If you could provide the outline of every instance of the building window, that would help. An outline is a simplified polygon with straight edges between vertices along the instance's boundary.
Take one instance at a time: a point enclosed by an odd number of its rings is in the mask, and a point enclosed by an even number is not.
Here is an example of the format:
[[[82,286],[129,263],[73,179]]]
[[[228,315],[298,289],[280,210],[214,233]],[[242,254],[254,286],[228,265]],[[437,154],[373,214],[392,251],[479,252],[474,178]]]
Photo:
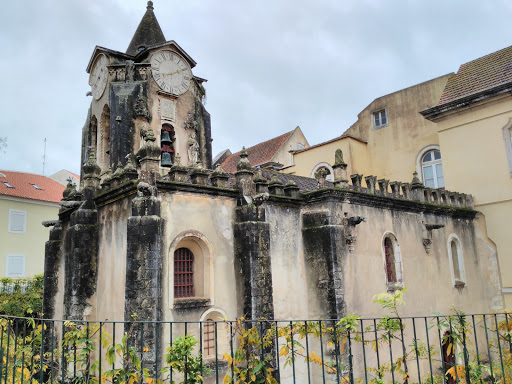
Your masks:
[[[403,275],[400,248],[394,234],[388,232],[385,235],[382,242],[386,280],[388,290],[394,290],[403,288]]]
[[[466,285],[465,271],[464,267],[462,247],[460,241],[456,235],[450,235],[448,242],[448,252],[452,275],[452,282],[454,287],[461,288]]]
[[[35,184],[29,184],[31,185],[37,190],[42,190],[42,188],[41,188]]]
[[[393,246],[392,242],[389,238],[385,238],[384,243],[385,255],[386,275],[388,283],[397,283],[396,272],[396,263],[394,255]]]
[[[2,181],[2,182],[7,188],[11,188],[14,189],[14,187],[12,185],[5,181]]]
[[[211,318],[209,318],[203,324],[203,356],[206,358],[215,354],[215,324]]]
[[[26,211],[17,210],[9,209],[9,215],[8,232],[13,233],[22,234],[26,232]]]
[[[213,269],[213,248],[207,238],[201,232],[194,230],[187,230],[177,235],[170,244],[168,281],[169,293],[169,304],[171,308],[178,309],[185,304],[189,308],[196,306],[203,307],[206,305],[215,305],[213,297],[214,288]],[[214,319],[218,319],[213,316],[205,316],[201,321],[209,318]],[[187,298],[186,303],[178,299]]]
[[[6,270],[6,277],[25,277],[25,255],[7,255]]]
[[[424,186],[430,188],[444,188],[444,180],[441,157],[441,152],[438,150],[431,150],[424,154],[421,160],[421,164],[423,181]]]
[[[161,152],[162,150],[161,159],[161,167],[170,167],[173,165],[175,152],[174,151],[174,145],[173,143],[175,139],[175,135],[174,128],[170,125],[166,124],[162,126],[161,133]]]
[[[101,159],[100,167],[102,168],[108,169],[110,166],[110,112],[109,106],[105,104],[101,115],[100,126],[100,151],[101,155],[98,155],[98,159]]]
[[[194,256],[188,248],[178,248],[174,254],[174,297],[177,298],[194,297]]]
[[[200,317],[199,330],[202,336],[200,347],[205,361],[212,362],[216,356],[220,357],[229,352],[231,339],[226,324],[228,324],[221,319],[226,319],[228,316],[221,308],[210,308],[203,313]]]
[[[97,130],[98,124],[96,116],[92,116],[90,126],[90,147],[96,151],[97,147]]]
[[[374,130],[388,125],[387,112],[386,108],[372,113],[373,126]]]
[[[301,143],[297,143],[296,146],[296,150],[300,150],[305,148],[306,147],[302,144]]]
[[[313,169],[310,177],[315,179],[315,175],[317,171],[323,168],[325,168],[325,169],[327,172],[326,180],[329,181],[333,182],[334,180],[333,174],[333,170],[331,166],[327,163],[318,163]]]

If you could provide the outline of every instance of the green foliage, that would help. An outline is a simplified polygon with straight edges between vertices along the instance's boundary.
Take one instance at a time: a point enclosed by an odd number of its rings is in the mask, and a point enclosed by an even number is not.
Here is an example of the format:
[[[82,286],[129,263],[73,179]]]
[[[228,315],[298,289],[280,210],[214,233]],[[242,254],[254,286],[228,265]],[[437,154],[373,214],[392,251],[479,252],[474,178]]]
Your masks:
[[[265,331],[260,334],[257,329],[258,327],[249,325],[249,323],[245,323],[243,317],[232,326],[232,333],[238,337],[239,347],[235,352],[233,358],[227,354],[224,354],[224,358],[233,369],[236,379],[229,374],[225,376],[224,383],[232,383],[234,382],[242,384],[250,383],[267,384],[277,384],[276,380],[273,376],[274,369],[273,364],[273,357],[269,350],[271,348],[275,335],[276,330],[274,325],[264,322]]]
[[[194,384],[204,382],[201,374],[202,370],[206,375],[211,374],[211,370],[203,366],[201,355],[195,356],[193,354],[194,348],[198,342],[191,334],[175,339],[171,347],[167,348],[165,356],[165,361],[169,365],[162,370],[163,373],[168,373],[175,370],[180,373],[187,373],[187,380],[182,382],[185,384]]]
[[[10,278],[0,278],[0,315],[24,317],[23,316],[37,316],[41,315],[42,311],[43,285],[43,275],[37,275],[32,278],[20,278],[16,279]]]
[[[317,365],[327,374],[339,376],[342,383],[362,383],[363,372],[353,372],[354,344],[363,344],[367,353],[372,350],[380,354],[380,364],[367,365],[365,374],[370,384],[415,384],[410,369],[422,361],[434,368],[432,373],[422,371],[422,383],[441,384],[446,382],[507,384],[512,382],[512,317],[501,315],[474,316],[475,322],[463,313],[454,309],[449,316],[439,316],[432,318],[430,326],[431,335],[439,334],[440,340],[411,339],[412,328],[405,330],[410,320],[400,318],[400,309],[404,302],[404,290],[378,295],[373,299],[387,311],[387,315],[374,322],[370,322],[355,315],[348,315],[337,321],[311,321],[291,322],[281,326],[265,320],[250,322],[241,319],[233,323],[226,322],[227,333],[232,337],[229,343],[237,348],[223,356],[228,365],[228,373],[223,377],[224,383],[251,384],[277,384],[276,358],[280,359],[281,371],[301,363]],[[114,340],[101,324],[65,322],[61,329],[52,329],[53,323],[47,322],[48,328],[31,319],[26,320],[0,319],[1,333],[0,362],[0,376],[6,384],[23,382],[32,384],[58,382],[63,374],[65,383],[118,384],[194,384],[203,382],[203,375],[211,375],[211,370],[205,365],[196,340],[191,334],[176,338],[162,356],[165,366],[156,376],[142,361],[150,346],[141,345],[139,336],[134,331],[137,322],[132,322],[128,331]],[[471,343],[475,333],[488,334],[480,343],[480,356]],[[52,335],[59,332],[63,334],[59,345],[50,344]],[[443,362],[441,349],[451,357],[451,363]],[[324,348],[317,354],[312,345]],[[153,362],[154,354],[145,358]],[[42,347],[43,340],[50,345]]]

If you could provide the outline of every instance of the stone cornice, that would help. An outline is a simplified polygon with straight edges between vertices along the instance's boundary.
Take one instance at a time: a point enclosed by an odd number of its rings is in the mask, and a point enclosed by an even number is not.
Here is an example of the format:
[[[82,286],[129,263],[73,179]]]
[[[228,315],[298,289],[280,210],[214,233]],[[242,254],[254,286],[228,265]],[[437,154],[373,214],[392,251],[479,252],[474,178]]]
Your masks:
[[[95,202],[98,207],[104,206],[126,197],[134,194],[137,192],[137,188],[138,180],[131,180],[133,181],[128,181],[114,188],[101,193],[94,198]]]
[[[239,196],[239,191],[234,189],[227,189],[208,185],[194,184],[172,181],[168,181],[158,180],[157,185],[158,189],[163,191],[180,192],[186,192],[193,193],[206,194],[236,198]]]
[[[332,202],[341,201],[351,204],[355,204],[370,207],[418,213],[427,213],[436,214],[467,219],[473,219],[478,212],[469,208],[444,205],[440,205],[415,201],[402,198],[396,198],[388,196],[383,196],[379,194],[373,194],[357,191],[341,188],[328,188],[306,193],[303,194],[306,204],[312,203],[332,201]]]

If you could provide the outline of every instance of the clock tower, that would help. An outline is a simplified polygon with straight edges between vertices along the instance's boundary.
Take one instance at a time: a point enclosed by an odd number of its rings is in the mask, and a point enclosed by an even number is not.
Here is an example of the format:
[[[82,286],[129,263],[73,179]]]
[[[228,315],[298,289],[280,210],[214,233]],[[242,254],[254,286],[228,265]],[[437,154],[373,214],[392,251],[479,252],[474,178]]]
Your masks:
[[[120,162],[124,166],[130,156],[137,162],[136,154],[148,137],[155,138],[155,143],[161,148],[160,167],[161,175],[165,174],[167,169],[178,161],[184,166],[199,165],[205,168],[211,168],[212,163],[210,115],[203,106],[205,95],[203,84],[206,80],[194,75],[192,71],[196,63],[174,40],[167,41],[154,14],[152,1],[148,1],[147,9],[125,53],[96,46],[87,67],[92,99],[82,137],[82,161],[85,162],[91,149],[96,152],[97,162],[101,169],[103,175],[116,168]]]

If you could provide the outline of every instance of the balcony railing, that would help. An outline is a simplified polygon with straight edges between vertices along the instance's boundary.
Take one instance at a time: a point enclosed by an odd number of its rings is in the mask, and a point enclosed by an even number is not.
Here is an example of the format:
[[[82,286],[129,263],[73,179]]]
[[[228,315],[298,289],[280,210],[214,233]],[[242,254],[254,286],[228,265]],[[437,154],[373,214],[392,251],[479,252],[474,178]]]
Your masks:
[[[280,320],[181,322],[94,322],[34,319],[7,317],[0,318],[0,383],[183,383],[224,383],[228,382],[253,383],[363,383],[367,384],[402,383],[452,384],[459,383],[512,383],[512,315],[505,313],[469,315],[455,313],[450,316],[362,318],[351,316],[336,320]]]

